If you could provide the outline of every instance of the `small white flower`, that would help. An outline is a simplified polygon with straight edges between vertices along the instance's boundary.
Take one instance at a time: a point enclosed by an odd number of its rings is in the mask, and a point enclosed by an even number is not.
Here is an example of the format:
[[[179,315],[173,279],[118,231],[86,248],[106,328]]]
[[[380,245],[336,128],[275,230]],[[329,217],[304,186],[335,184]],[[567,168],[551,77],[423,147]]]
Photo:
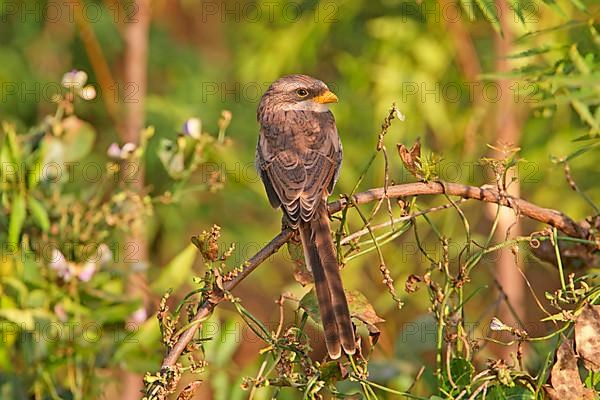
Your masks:
[[[147,314],[146,309],[142,307],[138,309],[131,315],[131,322],[135,323],[139,325],[146,321],[147,319]]]
[[[79,88],[83,88],[88,78],[86,71],[73,70],[64,74],[61,82],[62,86],[66,88],[73,88],[77,89]]]
[[[78,276],[79,280],[85,282],[89,282],[92,278],[96,271],[96,262],[94,261],[87,261],[80,270],[78,274]]]
[[[122,146],[121,151],[120,158],[123,159],[127,159],[137,148],[137,147],[134,143],[128,142]]]
[[[490,325],[490,329],[493,331],[510,331],[511,329],[510,327],[505,324],[499,319],[495,317],[491,320]]]
[[[107,154],[110,158],[117,159],[121,159],[125,160],[129,158],[133,152],[137,149],[136,145],[130,142],[127,142],[120,148],[117,143],[112,143],[107,150]]]
[[[116,159],[120,158],[121,152],[121,150],[118,144],[113,142],[108,148],[107,151],[107,155],[111,158]]]
[[[112,261],[113,258],[113,254],[111,250],[108,245],[107,245],[103,243],[97,247],[97,255],[98,263],[100,266],[104,266],[108,264]]]
[[[91,85],[87,85],[80,90],[79,95],[82,99],[87,100],[92,100],[96,97],[97,93],[95,87]]]
[[[70,262],[68,262],[63,254],[56,248],[52,250],[51,259],[48,264],[50,268],[57,272],[55,273],[65,281],[69,281],[73,275],[73,267]]]
[[[202,131],[201,133],[202,124],[200,119],[198,118],[190,118],[185,122],[183,126],[183,133],[193,138],[198,139],[200,138]]]
[[[49,267],[60,273],[60,271],[64,271],[64,270],[68,269],[68,264],[64,255],[58,249],[54,248],[52,250],[51,258],[48,263]]]
[[[401,121],[405,121],[406,117],[402,112],[397,109],[396,109],[394,113],[396,117],[397,118]]]

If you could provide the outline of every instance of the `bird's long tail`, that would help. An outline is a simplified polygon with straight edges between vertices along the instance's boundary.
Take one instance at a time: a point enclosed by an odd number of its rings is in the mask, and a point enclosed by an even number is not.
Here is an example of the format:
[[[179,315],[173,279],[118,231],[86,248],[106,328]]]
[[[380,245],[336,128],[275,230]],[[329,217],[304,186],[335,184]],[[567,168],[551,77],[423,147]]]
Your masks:
[[[321,203],[311,221],[301,223],[299,228],[306,261],[309,268],[312,272],[324,331],[326,345],[329,355],[333,359],[340,358],[342,347],[346,354],[354,354],[356,347],[353,326],[351,322],[348,305],[342,283],[333,242],[331,237],[328,216],[325,202]]]

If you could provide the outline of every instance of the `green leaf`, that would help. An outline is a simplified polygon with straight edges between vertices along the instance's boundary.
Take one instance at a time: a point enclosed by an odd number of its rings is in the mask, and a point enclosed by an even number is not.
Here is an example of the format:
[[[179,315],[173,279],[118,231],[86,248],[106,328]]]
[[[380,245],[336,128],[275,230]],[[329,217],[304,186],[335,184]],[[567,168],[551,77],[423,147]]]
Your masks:
[[[321,324],[321,320],[318,306],[318,302],[315,293],[314,288],[313,288],[303,296],[299,303],[299,308],[304,310],[312,320],[316,323],[320,325]]]
[[[543,80],[554,85],[567,86],[576,86],[582,88],[589,88],[590,85],[596,85],[600,84],[600,73],[592,73],[588,75],[568,75],[550,76]]]
[[[240,344],[240,340],[237,340],[240,327],[239,323],[236,319],[232,318],[226,320],[221,326],[219,338],[218,340],[213,341],[213,343],[218,342],[218,351],[214,352],[213,364],[218,368],[224,368],[230,365],[232,356]]]
[[[118,347],[114,355],[115,361],[134,371],[140,372],[144,372],[157,369],[158,365],[152,365],[156,363],[153,358],[149,357],[149,353],[155,354],[156,345],[161,339],[161,335],[158,321],[155,315],[149,318],[139,326],[135,326],[133,331],[117,332],[114,337]],[[133,327],[132,324],[128,324],[129,328]]]
[[[533,392],[527,388],[522,386],[507,387],[502,385],[495,385],[489,390],[487,394],[486,399],[491,400],[534,400],[535,396]]]
[[[345,291],[349,306],[351,317],[365,324],[368,330],[371,334],[375,334],[379,333],[379,329],[375,325],[385,321],[377,315],[373,307],[361,292],[354,290],[349,290]],[[313,321],[320,325],[321,321],[317,298],[313,287],[299,302],[299,308],[304,310]]]
[[[92,312],[92,317],[97,324],[116,323],[126,321],[130,315],[138,309],[139,309],[140,305],[138,302],[131,302],[127,303],[122,303],[110,304],[100,307]]]
[[[584,75],[588,75],[591,73],[590,68],[587,63],[586,60],[579,52],[576,44],[572,44],[570,48],[569,53],[569,57],[579,72]]]
[[[472,0],[460,0],[460,3],[462,7],[465,11],[470,21],[474,21],[475,19],[475,15],[474,4]]]
[[[4,339],[4,343],[0,343],[0,367],[3,371],[3,375],[6,377],[8,372],[13,372],[15,367],[9,351],[7,346],[6,339]],[[6,392],[0,384],[0,393],[4,393]],[[15,397],[6,397],[9,398],[17,398]],[[21,397],[25,399],[25,396]]]
[[[18,143],[17,136],[14,127],[9,127],[11,128],[6,129],[7,134],[6,139],[8,144],[8,148],[12,157],[11,161],[20,166],[22,159],[22,152],[20,147]]]
[[[26,216],[26,207],[24,193],[18,192],[13,199],[11,206],[11,211],[9,223],[8,236],[8,244],[16,246],[18,245],[21,232]]]
[[[1,279],[2,289],[2,293],[9,296],[16,301],[17,304],[22,305],[24,304],[29,294],[29,290],[25,284],[21,280],[14,276],[6,276]]]
[[[516,43],[522,42],[528,39],[533,36],[539,36],[554,32],[565,30],[569,30],[575,28],[585,25],[585,22],[580,21],[576,20],[572,20],[565,23],[549,28],[531,32],[525,34],[516,39]]]
[[[573,99],[572,102],[572,106],[578,114],[580,118],[590,126],[594,132],[600,131],[600,124],[596,121],[591,112],[588,106],[584,103],[578,100]]]
[[[214,396],[214,400],[230,400],[229,394],[232,383],[230,382],[230,378],[226,371],[219,369],[211,374],[210,378],[210,382],[213,390]]]
[[[27,310],[12,308],[8,308],[4,309],[0,309],[0,318],[7,320],[16,324],[20,328],[28,331],[32,331],[35,327],[35,323],[34,316],[31,310]]]
[[[39,255],[29,253],[25,255],[25,257],[23,260],[23,273],[20,278],[26,283],[37,286],[41,287],[47,284],[46,278],[42,276],[41,270],[39,262]]]
[[[598,96],[591,91],[583,90],[579,90],[577,91],[568,93],[564,95],[555,95],[546,99],[537,101],[538,97],[531,97],[531,106],[535,108],[540,108],[549,107],[555,105],[572,105],[574,108],[573,103],[578,101],[578,104],[582,104],[586,107],[586,102],[593,102],[597,100]],[[581,112],[585,113],[585,110]]]
[[[320,373],[320,379],[328,384],[332,384],[338,381],[343,379],[342,372],[340,371],[340,367],[337,361],[330,361],[322,364],[319,369]]]
[[[507,58],[512,59],[516,59],[530,57],[548,53],[553,51],[564,50],[567,46],[551,46],[545,45],[543,46],[530,48],[521,52],[509,55]]]
[[[540,320],[540,321],[544,322],[553,321],[559,321],[564,322],[568,321],[567,317],[562,313],[556,313],[558,314],[551,315]]]
[[[584,135],[583,135],[576,138],[571,141],[575,142],[579,142],[592,140],[600,138],[600,135],[597,134],[593,135],[589,133]]]
[[[479,77],[484,80],[492,80],[505,79],[516,78],[527,79],[525,78],[538,79],[542,75],[548,73],[548,68],[545,66],[529,65],[524,67],[513,69],[511,71],[494,73],[481,74]]]
[[[33,163],[32,167],[28,170],[27,177],[27,186],[30,190],[36,188],[39,183],[42,174],[39,172],[42,171],[42,164],[40,160],[38,160]]]
[[[471,382],[471,380],[474,370],[474,368],[470,361],[459,357],[460,358],[455,358],[450,361],[450,374],[455,385],[462,387],[468,386]]]
[[[558,14],[559,14],[564,17],[566,17],[565,13],[564,12],[556,2],[555,0],[543,0],[543,2],[551,8]]]
[[[584,383],[586,387],[591,388],[595,388],[599,383],[600,385],[600,374],[594,373],[591,371],[589,371]]]
[[[81,317],[86,317],[92,314],[92,311],[88,308],[76,301],[66,296],[61,299],[60,303],[63,308],[67,314],[79,315],[81,319]]]
[[[502,35],[502,31],[499,19],[496,10],[495,2],[492,0],[475,0],[478,5],[485,18],[489,21],[496,32]]]
[[[571,0],[571,2],[575,7],[581,11],[586,12],[587,10],[587,9],[586,5],[579,0]]]
[[[25,306],[28,308],[32,308],[45,309],[49,307],[49,300],[47,292],[41,289],[35,289],[28,293],[27,300]]]
[[[18,181],[18,173],[14,173],[21,167],[20,153],[16,141],[16,135],[14,131],[14,127],[8,124],[3,124],[3,128],[6,133],[6,136],[0,150],[0,176],[2,176],[3,182],[14,182]]]
[[[190,244],[177,255],[164,267],[156,280],[152,283],[151,288],[156,294],[162,294],[170,289],[177,290],[191,275],[190,271],[196,259],[198,252],[196,248],[193,244]]]
[[[70,116],[63,120],[63,126],[65,130],[60,139],[63,146],[63,162],[74,162],[83,159],[92,150],[96,135],[94,127],[90,124],[74,116]]]
[[[7,168],[15,165],[12,159],[12,155],[10,154],[10,150],[6,139],[0,149],[0,174],[4,182],[13,182],[15,177],[13,173],[8,174]]]
[[[50,221],[46,210],[42,203],[30,195],[27,199],[28,204],[28,208],[34,220],[39,227],[45,232],[49,231],[50,225]]]
[[[522,25],[525,25],[526,22],[523,13],[523,8],[519,0],[509,0],[509,2],[513,11],[514,11]]]

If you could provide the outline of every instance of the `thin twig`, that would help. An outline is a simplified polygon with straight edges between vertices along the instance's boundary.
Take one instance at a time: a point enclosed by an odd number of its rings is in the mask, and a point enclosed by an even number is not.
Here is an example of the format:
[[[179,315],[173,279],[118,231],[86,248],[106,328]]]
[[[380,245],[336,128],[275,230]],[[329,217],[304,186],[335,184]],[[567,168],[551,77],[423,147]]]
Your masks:
[[[422,375],[425,370],[425,366],[421,366],[412,383],[406,391],[410,393],[412,390],[416,385],[422,376]]]
[[[396,224],[400,222],[408,221],[419,216],[433,212],[445,209],[453,206],[449,203],[440,206],[434,207],[429,208],[412,214],[396,218],[390,221],[387,221],[383,223],[371,226],[371,230],[375,230],[388,227],[388,226]],[[369,228],[364,228],[351,234],[341,240],[342,245],[346,244],[357,238],[361,237],[369,233]]]

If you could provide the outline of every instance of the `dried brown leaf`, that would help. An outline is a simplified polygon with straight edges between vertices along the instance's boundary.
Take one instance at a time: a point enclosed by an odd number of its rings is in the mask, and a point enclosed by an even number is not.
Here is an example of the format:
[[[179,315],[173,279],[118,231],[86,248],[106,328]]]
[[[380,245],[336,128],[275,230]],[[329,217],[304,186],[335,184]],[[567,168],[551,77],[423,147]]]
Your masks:
[[[405,291],[408,293],[413,293],[418,290],[418,288],[417,283],[422,282],[423,278],[420,275],[410,274],[405,283]]]
[[[385,321],[377,315],[373,307],[368,301],[364,295],[358,291],[354,290],[345,291],[350,311],[351,317],[363,323],[367,328],[371,336],[379,335],[379,330],[376,325]],[[313,288],[300,300],[299,307],[305,311],[316,323],[321,323],[317,299]]]
[[[407,170],[414,176],[418,179],[420,179],[419,168],[419,160],[421,153],[421,147],[420,140],[418,137],[417,139],[411,148],[409,149],[403,144],[397,144],[398,152],[403,163]]]
[[[379,335],[380,329],[375,325],[386,321],[377,315],[374,308],[367,299],[361,292],[354,290],[347,290],[346,295],[348,302],[351,316],[365,324],[368,330],[370,335],[376,339]]]
[[[575,337],[577,353],[583,361],[585,367],[589,370],[595,372],[600,372],[600,305],[591,305],[587,304],[584,308],[582,312],[577,319],[575,325]]]
[[[552,387],[546,389],[549,396],[554,400],[589,400],[594,399],[594,395],[592,391],[584,387],[579,374],[576,357],[571,341],[564,341],[557,350],[556,357],[556,362],[552,369],[550,379]]]
[[[200,381],[194,381],[187,385],[182,392],[178,395],[177,400],[191,400],[194,396],[195,393],[200,386],[202,382]]]
[[[313,282],[313,277],[311,273],[308,269],[304,258],[304,254],[302,246],[300,242],[289,241],[287,244],[287,249],[290,256],[294,264],[294,279],[298,282],[303,286],[305,286]]]
[[[214,224],[210,232],[204,231],[199,235],[192,237],[191,241],[199,250],[206,261],[213,262],[217,260],[219,256],[218,254],[219,248],[218,244],[218,240],[220,236],[220,227]]]

